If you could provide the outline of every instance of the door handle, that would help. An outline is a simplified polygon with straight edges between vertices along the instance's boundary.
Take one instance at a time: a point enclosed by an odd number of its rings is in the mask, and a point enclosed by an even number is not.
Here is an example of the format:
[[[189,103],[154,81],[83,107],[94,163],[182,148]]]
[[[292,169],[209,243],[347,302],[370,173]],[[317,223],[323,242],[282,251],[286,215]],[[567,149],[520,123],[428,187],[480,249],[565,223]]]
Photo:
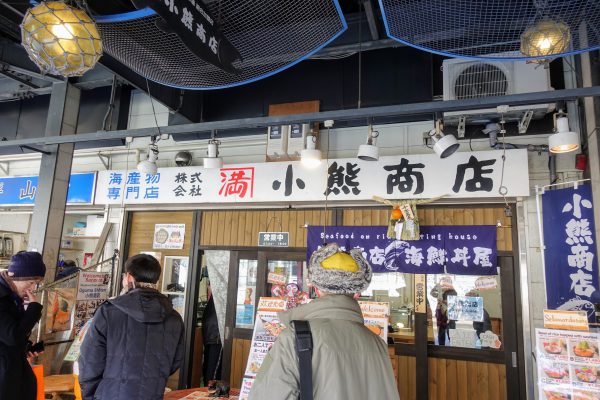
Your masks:
[[[515,352],[513,352],[511,353],[512,357],[512,366],[513,368],[517,368],[517,353]]]
[[[229,340],[231,335],[231,330],[229,326],[226,326],[225,329],[225,340]]]

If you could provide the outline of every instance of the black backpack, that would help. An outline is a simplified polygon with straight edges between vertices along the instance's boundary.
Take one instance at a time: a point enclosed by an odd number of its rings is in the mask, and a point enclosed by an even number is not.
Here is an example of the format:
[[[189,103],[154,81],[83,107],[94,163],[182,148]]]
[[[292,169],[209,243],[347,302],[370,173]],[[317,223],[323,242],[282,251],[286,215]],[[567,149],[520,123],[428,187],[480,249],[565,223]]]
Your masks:
[[[295,343],[295,347],[299,362],[300,384],[300,395],[299,400],[313,400],[312,364],[313,342],[309,321],[292,320],[296,334]]]

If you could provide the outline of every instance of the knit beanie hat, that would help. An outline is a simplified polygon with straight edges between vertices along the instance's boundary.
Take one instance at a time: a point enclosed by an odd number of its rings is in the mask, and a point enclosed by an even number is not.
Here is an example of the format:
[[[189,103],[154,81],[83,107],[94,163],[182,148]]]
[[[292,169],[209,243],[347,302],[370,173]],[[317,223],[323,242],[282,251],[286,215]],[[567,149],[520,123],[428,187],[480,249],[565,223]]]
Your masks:
[[[363,256],[359,249],[353,249],[348,252],[343,252],[335,242],[324,246],[313,253],[310,258],[308,274],[309,281],[316,287],[325,292],[333,294],[353,294],[360,293],[367,289],[371,281],[372,275],[372,271],[371,267]]]
[[[8,268],[8,274],[11,279],[17,280],[43,279],[46,272],[46,267],[43,261],[41,254],[37,252],[20,252],[12,256],[10,264]]]

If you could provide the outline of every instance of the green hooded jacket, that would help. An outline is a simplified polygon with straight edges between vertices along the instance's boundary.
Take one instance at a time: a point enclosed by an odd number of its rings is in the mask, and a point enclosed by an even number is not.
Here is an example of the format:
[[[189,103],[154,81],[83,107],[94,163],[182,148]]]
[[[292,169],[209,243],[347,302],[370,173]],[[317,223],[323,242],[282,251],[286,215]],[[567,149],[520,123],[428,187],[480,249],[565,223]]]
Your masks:
[[[299,396],[299,368],[294,345],[295,341],[295,333],[291,324],[291,320],[306,320],[310,322],[313,339],[313,356],[312,360],[314,400],[363,400],[367,399],[390,400],[400,399],[386,343],[364,326],[364,321],[357,301],[345,295],[327,295],[308,304],[279,314],[280,321],[287,327],[280,335],[266,357],[251,389],[250,400],[297,400]]]

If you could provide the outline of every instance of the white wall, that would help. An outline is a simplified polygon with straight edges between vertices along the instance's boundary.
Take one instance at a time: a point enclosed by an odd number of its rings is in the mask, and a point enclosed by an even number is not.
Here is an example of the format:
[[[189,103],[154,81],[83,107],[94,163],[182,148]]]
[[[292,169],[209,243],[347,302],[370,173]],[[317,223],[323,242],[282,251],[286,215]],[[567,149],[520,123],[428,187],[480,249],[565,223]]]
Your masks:
[[[146,93],[139,90],[132,91],[130,106],[128,125],[128,129],[146,128],[160,126],[167,126],[169,117],[169,109],[161,103],[156,100],[149,97]],[[154,116],[154,115],[156,115],[156,121]]]

